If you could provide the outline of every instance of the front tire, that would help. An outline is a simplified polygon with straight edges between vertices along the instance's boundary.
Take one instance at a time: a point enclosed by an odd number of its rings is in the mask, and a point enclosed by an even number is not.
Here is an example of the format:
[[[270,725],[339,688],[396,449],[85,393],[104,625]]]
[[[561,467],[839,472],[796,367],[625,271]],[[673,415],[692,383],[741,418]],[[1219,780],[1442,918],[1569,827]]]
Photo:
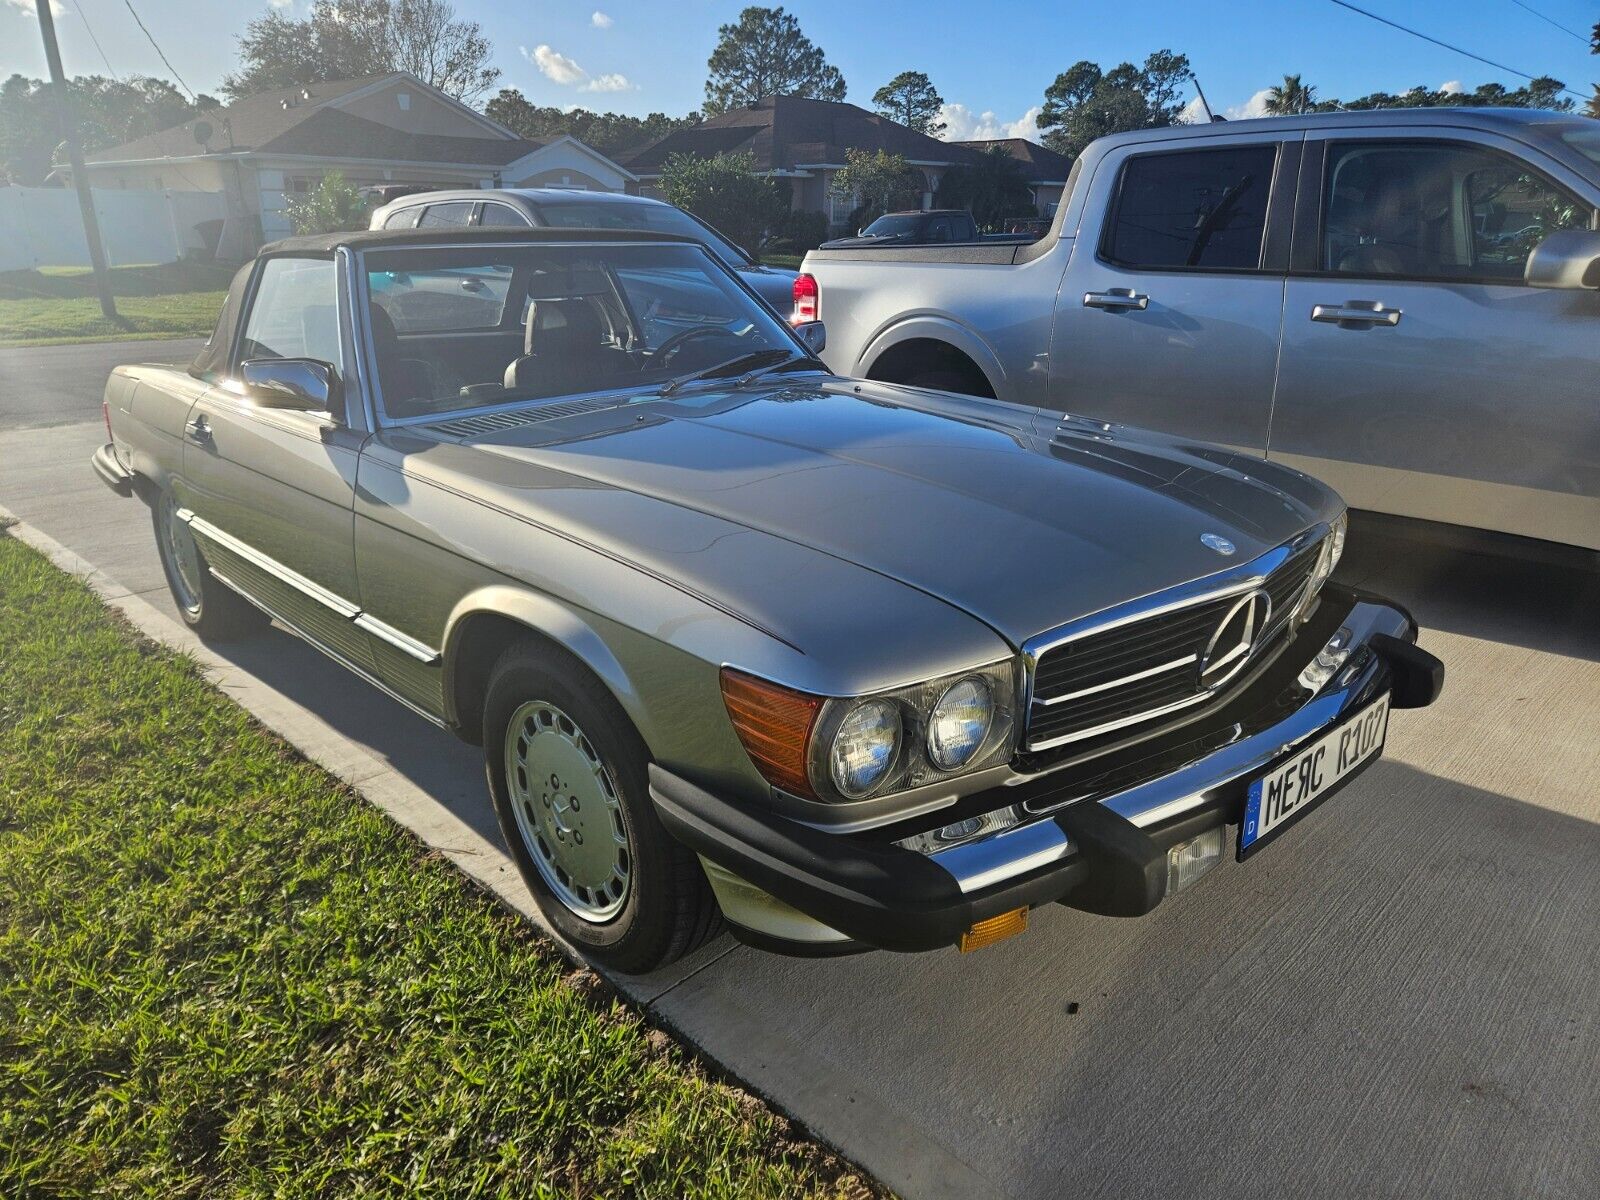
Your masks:
[[[171,488],[163,488],[152,507],[154,531],[160,560],[174,601],[185,623],[207,642],[235,641],[253,635],[266,626],[268,619],[265,614],[212,575],[186,521],[179,516],[180,508]]]
[[[568,941],[600,963],[626,973],[643,973],[674,961],[706,941],[718,929],[718,909],[695,856],[665,834],[648,795],[646,746],[613,698],[576,663],[529,640],[509,647],[489,676],[483,723],[486,774],[499,825],[523,878],[548,922]]]

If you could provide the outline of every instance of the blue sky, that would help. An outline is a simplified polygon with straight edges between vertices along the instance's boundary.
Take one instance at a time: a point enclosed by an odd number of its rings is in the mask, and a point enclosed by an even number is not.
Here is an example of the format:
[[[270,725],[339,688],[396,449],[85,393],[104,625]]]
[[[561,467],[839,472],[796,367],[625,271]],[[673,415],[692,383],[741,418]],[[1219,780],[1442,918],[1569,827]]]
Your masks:
[[[1211,5],[1193,0],[1127,0],[1120,4],[1003,0],[921,0],[906,4],[869,0],[798,0],[787,7],[847,78],[851,100],[868,106],[874,89],[901,69],[925,70],[951,106],[952,133],[977,137],[1028,131],[1028,118],[1055,74],[1083,57],[1109,66],[1165,46],[1188,54],[1214,108],[1239,112],[1285,72],[1299,72],[1326,97],[1458,82],[1469,88],[1492,79],[1516,87],[1518,78],[1399,33],[1325,0],[1239,0]],[[626,111],[683,113],[702,101],[705,66],[719,24],[736,18],[739,0],[592,0],[581,4],[503,0],[455,0],[458,12],[480,22],[492,40],[505,85],[518,87],[536,103]],[[1510,0],[1354,0],[1362,6],[1521,70],[1556,75],[1585,96],[1600,74],[1600,60],[1582,43]],[[191,87],[211,91],[233,63],[234,36],[268,0],[133,0],[148,27]],[[105,73],[105,63],[88,35],[92,30],[115,72],[167,74],[121,0],[56,0],[59,32],[68,73]],[[0,74],[44,75],[44,61],[30,0],[0,0]],[[1533,9],[1581,34],[1600,19],[1597,0],[1526,0]],[[277,6],[303,13],[307,0],[274,0]]]

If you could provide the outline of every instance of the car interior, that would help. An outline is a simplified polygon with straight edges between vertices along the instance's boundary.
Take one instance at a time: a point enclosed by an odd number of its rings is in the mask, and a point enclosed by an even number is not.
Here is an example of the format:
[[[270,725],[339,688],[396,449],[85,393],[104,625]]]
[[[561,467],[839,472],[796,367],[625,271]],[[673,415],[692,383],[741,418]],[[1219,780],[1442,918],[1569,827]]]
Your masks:
[[[487,405],[659,382],[759,350],[790,347],[789,338],[763,308],[703,260],[700,250],[676,245],[600,251],[543,247],[499,253],[499,262],[477,254],[451,260],[412,254],[404,270],[376,270],[386,256],[374,255],[368,265],[371,323],[383,408],[389,418],[410,419]]]

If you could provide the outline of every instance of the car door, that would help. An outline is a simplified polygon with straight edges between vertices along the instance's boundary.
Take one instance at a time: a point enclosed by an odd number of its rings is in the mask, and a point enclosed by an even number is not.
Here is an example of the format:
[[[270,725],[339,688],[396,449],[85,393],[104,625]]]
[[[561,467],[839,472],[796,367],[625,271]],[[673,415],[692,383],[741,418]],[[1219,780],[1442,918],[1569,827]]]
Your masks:
[[[353,498],[363,421],[348,421],[342,403],[333,410],[303,411],[263,407],[252,402],[239,382],[241,363],[252,359],[313,358],[330,364],[341,383],[349,378],[347,340],[349,321],[333,256],[281,255],[260,261],[226,379],[197,400],[185,428],[181,503],[193,513],[192,528],[211,568],[283,621],[353,665],[366,668],[370,660],[365,634],[352,624],[359,610],[353,547]]]
[[[1136,143],[1107,153],[1089,181],[1084,221],[1057,301],[1049,369],[1051,407],[1264,453],[1267,445],[1300,134],[1286,138],[1281,134]]]
[[[1591,227],[1600,195],[1584,181],[1530,146],[1496,134],[1423,128],[1320,132],[1307,141],[1305,177],[1285,306],[1285,331],[1269,455],[1325,479],[1356,507],[1600,548],[1600,293],[1525,287],[1522,269],[1533,246],[1556,229]]]

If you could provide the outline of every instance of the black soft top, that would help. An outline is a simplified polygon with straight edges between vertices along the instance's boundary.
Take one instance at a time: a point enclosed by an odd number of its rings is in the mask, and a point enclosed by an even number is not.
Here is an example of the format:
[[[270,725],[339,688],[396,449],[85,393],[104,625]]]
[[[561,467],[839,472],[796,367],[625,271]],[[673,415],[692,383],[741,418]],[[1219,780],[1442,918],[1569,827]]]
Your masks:
[[[265,245],[259,252],[261,256],[288,253],[329,253],[343,247],[354,249],[398,248],[409,245],[440,244],[470,246],[479,244],[589,242],[608,242],[625,243],[652,242],[702,244],[698,239],[685,235],[636,230],[534,227],[528,228],[496,227],[492,228],[445,228],[350,231],[285,238]]]

